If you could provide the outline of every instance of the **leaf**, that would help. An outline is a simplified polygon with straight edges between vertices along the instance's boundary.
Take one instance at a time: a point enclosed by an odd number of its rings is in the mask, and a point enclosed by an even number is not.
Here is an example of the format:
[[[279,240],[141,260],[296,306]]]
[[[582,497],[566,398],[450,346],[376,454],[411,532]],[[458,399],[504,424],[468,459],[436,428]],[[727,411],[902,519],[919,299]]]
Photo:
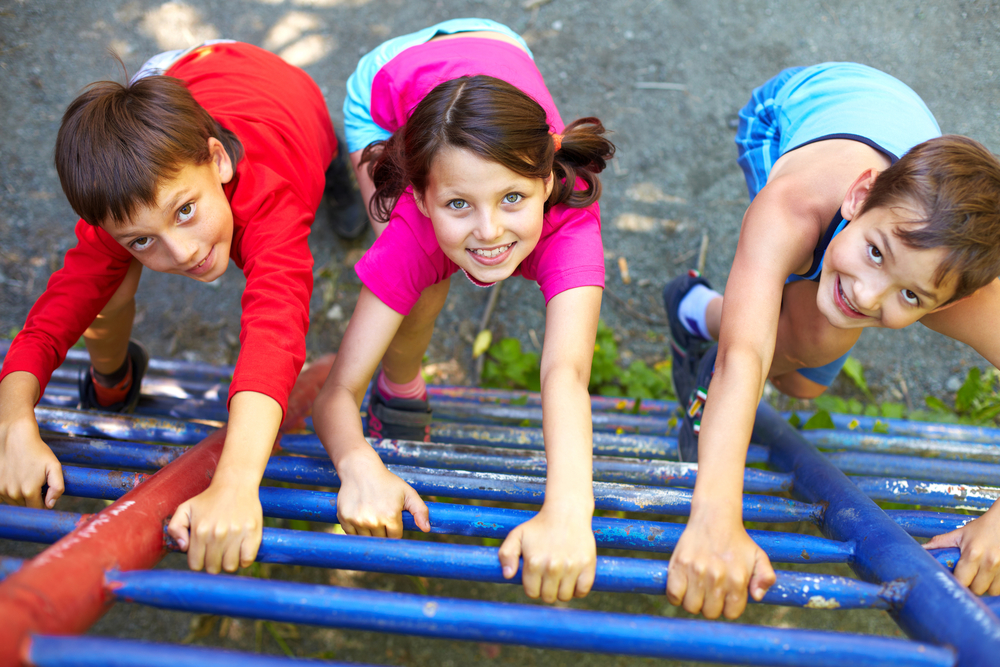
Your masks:
[[[802,421],[797,412],[793,412],[790,416],[787,421],[792,427],[798,429],[802,423]]]
[[[870,417],[879,417],[880,413],[879,407],[876,405],[870,404],[865,406],[863,415]]]
[[[848,405],[846,401],[840,397],[829,395],[821,395],[812,401],[818,409],[826,411],[830,413],[848,413]]]
[[[847,412],[850,414],[862,414],[864,411],[864,407],[862,403],[857,399],[853,398],[848,401],[848,408]]]
[[[955,411],[962,413],[967,412],[972,408],[975,401],[980,398],[984,398],[988,393],[988,387],[984,387],[981,381],[981,374],[980,369],[975,366],[969,369],[966,379],[956,395],[955,402]]]
[[[895,419],[903,419],[905,412],[905,405],[898,403],[889,402],[881,405],[881,415],[886,418]]]
[[[472,348],[473,358],[475,359],[482,355],[490,348],[492,341],[492,332],[488,329],[484,329],[479,332],[476,337]]]
[[[825,410],[820,409],[807,421],[803,427],[803,430],[828,429],[833,429],[835,427],[829,412]]]
[[[848,357],[845,362],[842,370],[867,397],[871,398],[871,393],[864,376],[864,372],[862,364],[856,359],[852,357]]]
[[[877,420],[873,426],[872,431],[876,433],[881,433],[885,434],[889,432],[889,426],[884,422]]]
[[[937,412],[952,413],[953,411],[945,404],[941,400],[934,396],[925,396],[925,402],[928,407]]]

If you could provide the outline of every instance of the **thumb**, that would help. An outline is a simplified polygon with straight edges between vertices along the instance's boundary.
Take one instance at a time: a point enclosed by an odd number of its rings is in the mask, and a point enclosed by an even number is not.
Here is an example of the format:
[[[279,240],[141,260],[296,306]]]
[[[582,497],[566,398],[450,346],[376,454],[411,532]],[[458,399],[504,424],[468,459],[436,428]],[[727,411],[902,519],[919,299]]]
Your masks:
[[[954,547],[961,548],[961,540],[962,530],[958,529],[946,533],[935,536],[930,540],[922,545],[926,549],[934,549]]]
[[[750,593],[754,600],[759,601],[763,598],[767,591],[776,582],[776,575],[767,556],[762,550],[758,550],[758,552],[749,586]]]
[[[431,528],[429,520],[429,512],[428,508],[417,492],[407,484],[407,488],[404,494],[403,510],[408,511],[413,517],[414,521],[418,528],[424,532],[429,532]]]
[[[189,544],[189,531],[191,524],[191,507],[189,501],[184,501],[177,509],[171,518],[168,527],[168,534],[175,539],[181,551],[187,551]]]
[[[60,464],[57,462],[47,467],[46,472],[46,482],[48,486],[48,490],[46,494],[45,505],[49,509],[53,508],[57,500],[64,493],[64,481]]]
[[[499,549],[498,554],[504,578],[509,579],[513,578],[517,574],[522,548],[522,538],[523,534],[522,527],[520,525],[510,532],[504,542]]]

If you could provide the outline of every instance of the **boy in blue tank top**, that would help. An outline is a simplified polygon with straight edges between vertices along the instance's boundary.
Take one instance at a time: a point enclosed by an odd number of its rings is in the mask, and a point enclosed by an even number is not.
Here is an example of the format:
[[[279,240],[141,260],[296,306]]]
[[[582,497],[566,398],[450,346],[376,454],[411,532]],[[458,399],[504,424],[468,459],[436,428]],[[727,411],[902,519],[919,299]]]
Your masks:
[[[752,201],[743,218],[737,249],[724,298],[692,271],[666,285],[664,299],[670,323],[675,387],[685,413],[678,438],[682,459],[700,461],[689,522],[671,558],[667,594],[671,602],[710,618],[740,616],[750,593],[758,601],[776,579],[768,559],[743,528],[741,509],[743,469],[756,410],[766,379],[788,396],[811,399],[826,391],[864,327],[901,328],[916,322],[971,346],[995,366],[1000,365],[1000,279],[1000,162],[979,143],[961,136],[942,136],[934,117],[913,90],[884,72],[853,63],[829,63],[786,70],[758,89],[741,112],[736,143]],[[959,530],[934,538],[926,547],[958,546],[963,553],[954,575],[977,594],[1000,595],[1000,503]]]

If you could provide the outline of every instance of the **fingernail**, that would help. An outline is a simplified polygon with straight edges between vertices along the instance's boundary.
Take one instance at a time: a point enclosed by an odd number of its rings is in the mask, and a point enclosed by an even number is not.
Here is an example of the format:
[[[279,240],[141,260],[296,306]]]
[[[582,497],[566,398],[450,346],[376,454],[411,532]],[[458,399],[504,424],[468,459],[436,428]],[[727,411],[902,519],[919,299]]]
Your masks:
[[[504,566],[502,569],[503,576],[506,578],[509,578],[513,576],[515,571],[511,566]]]

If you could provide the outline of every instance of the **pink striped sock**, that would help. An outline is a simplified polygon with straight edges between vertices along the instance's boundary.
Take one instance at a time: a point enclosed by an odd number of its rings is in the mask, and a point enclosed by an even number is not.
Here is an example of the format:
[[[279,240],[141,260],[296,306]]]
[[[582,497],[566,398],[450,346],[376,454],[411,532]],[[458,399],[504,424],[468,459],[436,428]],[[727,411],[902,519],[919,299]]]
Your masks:
[[[416,377],[412,380],[406,383],[398,384],[391,381],[387,378],[384,371],[380,371],[377,382],[378,387],[384,398],[389,399],[393,398],[410,399],[423,399],[426,395],[426,385],[421,373],[419,371]]]

